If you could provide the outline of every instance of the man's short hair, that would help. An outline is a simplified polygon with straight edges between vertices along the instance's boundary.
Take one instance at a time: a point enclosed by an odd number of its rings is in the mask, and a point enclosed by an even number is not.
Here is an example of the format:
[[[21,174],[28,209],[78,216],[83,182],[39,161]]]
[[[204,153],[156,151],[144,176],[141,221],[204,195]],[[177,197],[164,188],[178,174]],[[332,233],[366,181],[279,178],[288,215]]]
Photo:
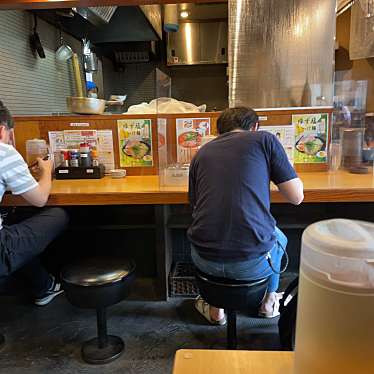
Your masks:
[[[218,119],[217,124],[217,128],[219,135],[236,129],[249,130],[257,124],[259,119],[257,114],[253,109],[244,107],[238,107],[236,108],[229,108],[223,111]]]
[[[14,124],[12,116],[10,112],[4,105],[1,100],[0,102],[0,125],[6,126],[8,129],[12,129],[14,126]]]

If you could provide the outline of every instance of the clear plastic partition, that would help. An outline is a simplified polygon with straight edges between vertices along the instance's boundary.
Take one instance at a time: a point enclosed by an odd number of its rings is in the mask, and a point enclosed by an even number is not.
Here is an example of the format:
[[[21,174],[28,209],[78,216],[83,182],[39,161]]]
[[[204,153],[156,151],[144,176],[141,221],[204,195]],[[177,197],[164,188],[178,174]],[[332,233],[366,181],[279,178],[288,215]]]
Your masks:
[[[202,145],[212,139],[212,118],[205,113],[206,107],[205,105],[198,107],[192,104],[175,100],[170,97],[171,78],[161,72],[157,73],[157,92],[159,93],[157,101],[157,122],[158,144],[158,168],[160,188],[164,190],[186,190],[188,186],[189,165],[191,161]],[[165,96],[169,93],[169,97]]]
[[[344,80],[339,76],[343,73],[336,72],[334,103],[334,118],[332,132],[332,141],[339,141],[342,133],[341,130],[345,128],[364,128],[365,124],[366,102],[367,98],[368,80]]]
[[[370,131],[366,130],[366,126],[371,126],[366,116],[366,105],[368,84],[368,80],[358,80],[344,79],[347,72],[337,72],[335,78],[335,85],[334,106],[333,121],[331,130],[330,159],[330,170],[336,170],[341,166],[348,169],[361,164],[366,161],[364,147],[370,147],[371,140]]]

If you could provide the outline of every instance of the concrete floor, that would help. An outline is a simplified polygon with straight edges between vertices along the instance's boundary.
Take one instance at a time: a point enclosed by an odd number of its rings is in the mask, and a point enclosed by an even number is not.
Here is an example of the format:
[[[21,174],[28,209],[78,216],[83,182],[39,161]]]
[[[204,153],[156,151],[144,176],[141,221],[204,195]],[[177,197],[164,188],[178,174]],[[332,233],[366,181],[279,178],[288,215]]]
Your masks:
[[[56,373],[60,374],[83,373],[113,373],[140,374],[144,373],[161,374],[171,373],[175,350],[183,348],[216,349],[225,349],[225,327],[209,326],[193,309],[192,300],[174,299],[170,302],[138,301],[125,301],[108,309],[108,332],[120,336],[126,341],[126,351],[118,360],[103,366],[92,366],[83,362],[80,357],[80,344],[95,335],[96,324],[94,311],[74,308],[62,295],[46,307],[36,307],[19,298],[1,295],[0,322],[0,331],[6,336],[6,345],[0,353],[0,373],[23,374]],[[276,320],[254,319],[241,315],[238,323],[239,349],[252,349],[271,350],[280,348]]]

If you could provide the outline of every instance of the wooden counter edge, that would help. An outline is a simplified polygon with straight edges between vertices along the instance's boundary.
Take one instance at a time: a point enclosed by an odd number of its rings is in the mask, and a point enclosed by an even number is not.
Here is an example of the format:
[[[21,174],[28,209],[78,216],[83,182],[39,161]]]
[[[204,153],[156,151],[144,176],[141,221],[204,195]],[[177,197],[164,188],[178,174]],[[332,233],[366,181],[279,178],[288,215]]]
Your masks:
[[[201,364],[203,355],[208,360],[212,360],[216,355],[225,356],[229,355],[231,358],[239,356],[244,356],[249,361],[258,360],[262,363],[263,358],[271,359],[275,358],[275,364],[282,365],[286,365],[287,373],[292,371],[294,356],[294,352],[290,351],[250,351],[236,350],[232,351],[226,350],[191,349],[180,349],[175,352],[172,374],[182,374],[186,372],[183,362],[185,360],[191,360],[194,353],[199,357],[195,361],[195,365]],[[267,367],[265,372],[278,372],[278,368]],[[201,367],[195,367],[195,369],[201,369]]]
[[[187,192],[170,191],[153,191],[151,192],[108,192],[102,193],[98,192],[90,193],[52,193],[47,204],[49,206],[68,206],[91,205],[161,205],[188,204],[188,196]],[[304,191],[305,197],[303,203],[362,202],[374,202],[374,189],[365,188],[363,189],[317,189]],[[3,196],[2,206],[27,206],[28,204],[24,201],[22,197],[8,194]],[[271,203],[287,203],[278,191],[271,191]]]

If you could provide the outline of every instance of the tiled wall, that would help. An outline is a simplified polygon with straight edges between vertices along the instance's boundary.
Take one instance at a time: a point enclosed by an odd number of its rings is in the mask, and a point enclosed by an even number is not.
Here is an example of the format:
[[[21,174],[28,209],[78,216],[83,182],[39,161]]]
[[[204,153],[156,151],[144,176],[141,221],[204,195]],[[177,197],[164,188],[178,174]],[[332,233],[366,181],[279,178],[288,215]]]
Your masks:
[[[33,17],[30,12],[20,11],[0,11],[0,98],[9,108],[13,114],[50,114],[54,112],[66,112],[66,97],[74,94],[74,87],[71,62],[61,64],[56,61],[55,52],[59,45],[59,33],[56,28],[39,19],[38,24],[38,32],[46,55],[46,59],[34,58],[30,48],[29,39],[33,26]],[[73,38],[65,35],[65,40],[76,52],[80,51],[80,42]]]

